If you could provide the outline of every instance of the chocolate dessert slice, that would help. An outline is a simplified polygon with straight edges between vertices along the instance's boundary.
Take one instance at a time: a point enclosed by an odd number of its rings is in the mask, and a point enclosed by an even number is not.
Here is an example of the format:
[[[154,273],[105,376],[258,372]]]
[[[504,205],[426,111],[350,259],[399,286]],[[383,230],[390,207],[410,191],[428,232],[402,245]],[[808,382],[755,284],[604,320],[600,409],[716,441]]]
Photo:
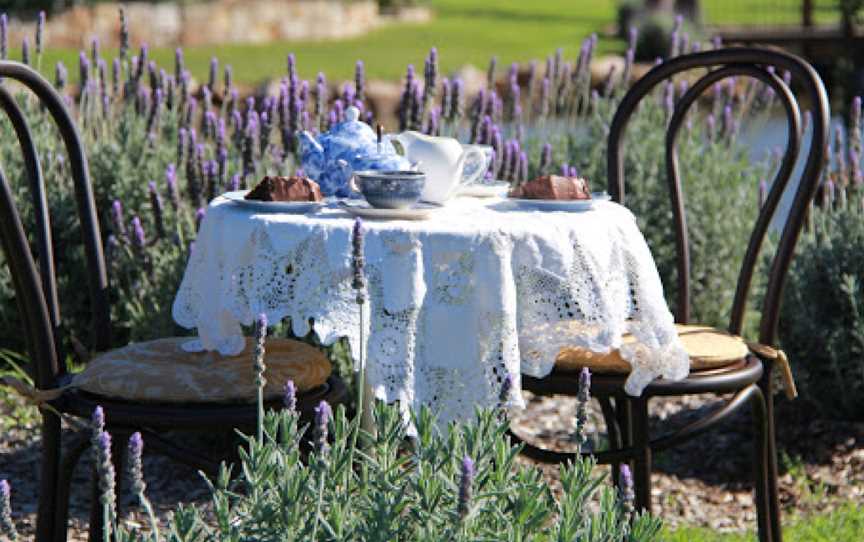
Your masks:
[[[317,202],[323,200],[319,185],[314,181],[305,177],[294,176],[290,177],[278,176],[265,176],[263,180],[244,197],[248,200],[283,202],[293,201],[304,202]]]
[[[590,189],[586,180],[579,177],[568,177],[553,175],[544,175],[513,188],[509,191],[509,197],[527,199],[560,200],[586,200],[591,199]]]

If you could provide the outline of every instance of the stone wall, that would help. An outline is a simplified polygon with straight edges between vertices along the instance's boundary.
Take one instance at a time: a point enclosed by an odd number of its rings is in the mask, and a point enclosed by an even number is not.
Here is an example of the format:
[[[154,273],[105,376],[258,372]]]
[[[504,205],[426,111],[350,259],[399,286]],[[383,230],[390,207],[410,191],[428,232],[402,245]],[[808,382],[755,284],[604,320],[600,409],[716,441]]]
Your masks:
[[[361,35],[400,16],[383,16],[379,14],[377,0],[356,0],[348,2],[329,0],[217,0],[212,2],[188,3],[152,3],[140,2],[106,3],[71,8],[50,18],[47,27],[49,45],[60,47],[84,47],[96,36],[104,46],[114,47],[118,46],[119,24],[118,8],[125,5],[133,44],[146,43],[152,47],[184,45],[190,46],[220,43],[264,43],[276,41],[343,39]],[[11,44],[16,47],[26,35],[32,44],[35,22],[13,19],[9,23]],[[404,15],[412,21],[429,19],[429,11],[412,11]]]

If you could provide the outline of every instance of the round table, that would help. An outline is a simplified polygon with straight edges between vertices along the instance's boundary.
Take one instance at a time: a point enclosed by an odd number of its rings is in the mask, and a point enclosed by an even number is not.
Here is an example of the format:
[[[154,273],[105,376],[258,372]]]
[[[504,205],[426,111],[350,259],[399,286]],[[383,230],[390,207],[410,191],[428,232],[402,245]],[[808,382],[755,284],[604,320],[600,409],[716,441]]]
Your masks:
[[[368,292],[364,333],[368,383],[376,398],[408,407],[429,406],[442,422],[470,417],[476,407],[522,406],[520,374],[542,377],[550,373],[561,345],[576,345],[601,353],[617,347],[633,367],[625,391],[636,396],[656,376],[677,380],[689,374],[689,361],[677,337],[654,261],[630,211],[615,203],[595,200],[592,210],[572,212],[526,210],[507,201],[458,198],[421,221],[364,221],[366,272]],[[243,347],[243,327],[263,312],[271,323],[289,317],[295,335],[305,336],[312,328],[325,346],[347,336],[356,361],[360,347],[360,313],[351,284],[351,232],[355,218],[333,203],[312,214],[263,213],[218,196],[208,207],[173,306],[173,316],[181,326],[198,329],[198,347],[233,355]],[[512,390],[502,398],[502,384],[512,374]],[[623,334],[632,333],[637,341],[622,345]]]

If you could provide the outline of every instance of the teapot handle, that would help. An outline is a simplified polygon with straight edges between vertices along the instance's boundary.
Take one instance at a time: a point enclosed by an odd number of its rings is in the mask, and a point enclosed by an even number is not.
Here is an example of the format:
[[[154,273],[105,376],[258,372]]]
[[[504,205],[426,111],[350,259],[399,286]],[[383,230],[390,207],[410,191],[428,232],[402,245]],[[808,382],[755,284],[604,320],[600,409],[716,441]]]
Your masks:
[[[485,173],[487,168],[482,167],[486,159],[484,151],[476,147],[466,147],[457,164],[457,169],[460,173],[460,179],[456,186],[460,186],[473,184],[480,180]],[[467,177],[461,174],[464,170],[466,165],[476,161],[480,163],[479,167],[475,168],[475,172],[471,176]]]

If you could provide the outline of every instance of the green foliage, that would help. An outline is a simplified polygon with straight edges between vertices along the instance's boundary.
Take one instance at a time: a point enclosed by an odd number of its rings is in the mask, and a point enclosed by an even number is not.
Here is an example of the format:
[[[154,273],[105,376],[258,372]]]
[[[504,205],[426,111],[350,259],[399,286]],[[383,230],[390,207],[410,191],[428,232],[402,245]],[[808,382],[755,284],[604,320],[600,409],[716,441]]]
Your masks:
[[[847,206],[830,211],[814,209],[814,231],[804,235],[799,244],[795,263],[791,270],[784,294],[784,305],[779,329],[782,344],[796,369],[803,397],[817,405],[825,415],[864,421],[864,224],[858,195],[853,195]]]
[[[310,454],[304,463],[301,447],[308,437],[294,412],[268,413],[263,444],[253,437],[246,437],[236,478],[226,466],[212,484],[212,519],[207,520],[196,506],[178,508],[165,540],[177,541],[208,540],[228,541],[241,540],[349,540],[382,541],[386,540],[605,541],[647,542],[658,538],[659,519],[638,515],[630,527],[616,491],[593,474],[594,462],[588,458],[561,468],[562,498],[556,501],[538,468],[517,463],[519,448],[509,445],[505,424],[492,412],[479,413],[476,423],[453,425],[443,435],[427,410],[416,416],[417,438],[409,441],[398,408],[378,405],[375,412],[377,436],[365,435],[370,445],[354,451],[350,437],[358,422],[348,422],[341,407],[329,426],[333,439],[327,452]],[[475,468],[466,515],[459,512],[460,486],[464,486],[462,464],[465,456],[472,458]],[[155,534],[120,530],[118,541],[154,541]]]

